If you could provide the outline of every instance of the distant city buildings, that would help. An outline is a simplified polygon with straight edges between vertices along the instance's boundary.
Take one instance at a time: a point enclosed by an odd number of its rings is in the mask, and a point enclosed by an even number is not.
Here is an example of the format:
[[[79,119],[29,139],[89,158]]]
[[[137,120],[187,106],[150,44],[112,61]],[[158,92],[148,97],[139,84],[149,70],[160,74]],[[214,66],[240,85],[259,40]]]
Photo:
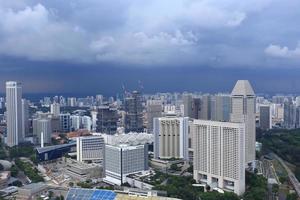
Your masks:
[[[157,118],[162,116],[162,106],[161,101],[157,100],[149,100],[148,99],[146,108],[147,110],[147,131],[148,133],[152,133],[153,131],[153,122],[154,118]]]

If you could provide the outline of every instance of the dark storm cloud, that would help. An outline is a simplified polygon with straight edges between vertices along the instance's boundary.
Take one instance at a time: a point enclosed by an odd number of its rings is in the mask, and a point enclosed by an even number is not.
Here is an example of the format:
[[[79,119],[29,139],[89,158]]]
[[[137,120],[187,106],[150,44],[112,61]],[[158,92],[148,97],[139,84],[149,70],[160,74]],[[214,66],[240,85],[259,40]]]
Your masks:
[[[283,59],[286,65],[295,66],[299,64],[300,56],[298,46],[300,26],[296,19],[300,18],[300,2],[295,0],[282,1],[278,0],[251,0],[247,1],[227,0],[164,0],[142,1],[114,0],[110,1],[94,0],[67,0],[63,1],[53,0],[38,1],[34,0],[13,0],[9,1],[1,0],[0,5],[0,54],[24,58],[29,60],[48,61],[63,61],[79,63],[98,63],[107,62],[116,64],[146,67],[184,65],[188,66],[241,67],[256,67],[261,66],[272,67],[277,65],[277,59]]]

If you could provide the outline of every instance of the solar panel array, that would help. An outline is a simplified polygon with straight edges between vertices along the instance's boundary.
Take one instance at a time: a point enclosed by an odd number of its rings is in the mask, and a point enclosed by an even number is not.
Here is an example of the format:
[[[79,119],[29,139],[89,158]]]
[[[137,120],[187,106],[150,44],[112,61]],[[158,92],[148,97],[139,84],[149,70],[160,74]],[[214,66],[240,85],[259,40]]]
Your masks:
[[[112,191],[107,190],[91,189],[73,188],[71,188],[68,193],[66,199],[67,200],[115,200],[116,196],[116,193]]]

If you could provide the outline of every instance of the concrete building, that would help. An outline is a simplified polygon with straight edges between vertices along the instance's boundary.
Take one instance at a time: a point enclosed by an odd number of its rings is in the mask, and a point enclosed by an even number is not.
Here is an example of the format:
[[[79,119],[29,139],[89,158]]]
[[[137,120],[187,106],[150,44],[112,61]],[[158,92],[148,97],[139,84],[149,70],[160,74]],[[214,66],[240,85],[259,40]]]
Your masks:
[[[68,113],[64,113],[59,115],[60,121],[60,131],[63,132],[69,132],[71,127],[70,124],[70,114]]]
[[[211,96],[209,95],[204,95],[202,96],[201,97],[201,103],[200,114],[200,118],[198,119],[202,119],[207,120],[211,119]]]
[[[139,92],[135,91],[133,91],[130,96],[126,97],[125,100],[125,131],[126,133],[131,132],[142,132],[144,128],[143,125],[143,114],[142,97]]]
[[[50,144],[51,142],[52,128],[51,119],[46,117],[44,118],[38,118],[33,120],[33,135],[37,137],[37,140],[38,144]]]
[[[82,128],[86,130],[91,131],[92,129],[92,120],[90,116],[82,116]]]
[[[46,195],[48,192],[49,187],[45,184],[40,182],[38,183],[32,183],[28,185],[26,185],[20,188],[18,188],[18,192],[16,196],[16,199],[19,200],[33,200],[37,199],[42,195]]]
[[[26,99],[22,99],[22,137],[28,137],[30,135],[29,130],[29,108],[28,101]]]
[[[211,116],[211,120],[218,121],[223,121],[227,122],[230,121],[230,112],[231,100],[230,95],[223,94],[219,94],[214,96],[214,103],[211,104],[214,106],[211,106],[215,108],[211,108],[212,113]]]
[[[118,114],[117,109],[110,106],[99,106],[97,110],[97,119],[96,124],[97,124],[96,128],[97,132],[109,134],[115,134],[117,130]]]
[[[191,126],[193,137],[194,159],[194,179],[198,182],[204,184],[208,184],[212,189],[217,188],[236,193],[238,195],[242,195],[245,190],[245,123],[237,123],[223,122],[200,120],[195,120]]]
[[[262,130],[268,130],[272,128],[272,120],[271,109],[269,105],[260,105],[259,110],[260,116],[259,121],[259,125]]]
[[[79,115],[71,115],[70,118],[70,127],[72,131],[75,131],[81,128],[81,116]]]
[[[255,160],[255,144],[256,140],[255,117],[255,94],[248,80],[238,80],[232,91],[231,96],[231,107],[230,122],[236,122],[245,123],[245,160],[246,164],[248,164]]]
[[[296,128],[296,117],[297,113],[296,115],[297,108],[295,104],[291,101],[288,101],[284,103],[284,119],[283,124],[284,128],[288,129],[292,129]]]
[[[143,145],[131,146],[122,144],[124,145],[115,145],[117,146],[110,145],[106,145],[105,150],[105,181],[118,185],[124,184],[127,175],[135,173],[142,172],[148,170],[148,145]]]
[[[51,104],[50,108],[50,112],[52,113],[54,117],[58,117],[60,114],[60,104],[55,102],[56,103]]]
[[[183,93],[182,99],[184,107],[184,109],[183,116],[186,117],[192,117],[193,115],[192,108],[193,102],[193,98],[192,94],[185,93],[184,95]]]
[[[104,158],[105,146],[104,140],[103,137],[99,136],[90,136],[86,137],[80,137],[76,138],[77,144],[77,161],[81,162],[86,161],[101,163],[103,163]]]
[[[162,159],[179,158],[183,159],[188,160],[188,117],[166,116],[168,117],[156,118],[154,121],[154,158],[158,159],[158,158]]]
[[[6,81],[6,101],[7,123],[7,144],[10,148],[11,147],[15,146],[23,142],[24,138],[25,135],[23,135],[22,126],[22,101],[21,103],[22,95],[22,90],[21,83],[16,82],[12,81],[8,81],[7,83]]]
[[[200,119],[201,115],[201,99],[199,98],[193,98],[192,105],[192,115],[191,117],[195,119]]]
[[[147,131],[148,133],[152,133],[153,131],[153,119],[156,118],[161,117],[162,115],[162,106],[161,101],[156,100],[149,100],[151,101],[147,101]]]

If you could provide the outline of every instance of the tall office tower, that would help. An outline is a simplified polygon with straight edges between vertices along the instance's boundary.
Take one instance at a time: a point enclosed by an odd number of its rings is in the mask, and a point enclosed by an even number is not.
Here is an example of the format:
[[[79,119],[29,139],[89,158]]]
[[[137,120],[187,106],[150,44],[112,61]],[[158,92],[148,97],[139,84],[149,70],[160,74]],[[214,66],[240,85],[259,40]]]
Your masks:
[[[146,171],[149,169],[148,164],[148,145],[146,144],[144,145],[130,146],[122,144],[120,145],[105,145],[105,180],[112,183],[119,185],[125,183],[126,176],[130,174]]]
[[[82,118],[82,128],[86,130],[91,131],[92,127],[92,120],[90,116],[82,116],[81,120]]]
[[[51,103],[50,110],[51,114],[52,113],[54,117],[58,117],[60,113],[60,104],[58,103],[53,103],[52,105]]]
[[[188,154],[188,117],[166,116],[168,117],[156,118],[154,120],[154,157],[157,158],[164,159],[175,158],[179,158],[187,160],[189,159]]]
[[[200,119],[201,115],[200,117],[201,113],[201,99],[199,98],[193,98],[192,105],[192,118],[196,119]]]
[[[10,148],[11,147],[15,146],[22,142],[24,139],[22,132],[22,101],[21,103],[22,95],[22,90],[21,83],[16,82],[12,81],[8,81],[7,83],[6,81],[6,96],[7,128],[7,144]]]
[[[211,96],[209,95],[204,95],[202,96],[201,97],[201,102],[200,115],[200,119],[208,120],[211,119]]]
[[[96,131],[102,133],[111,134],[111,135],[116,133],[117,129],[117,124],[119,116],[118,115],[117,109],[109,106],[99,106],[97,110],[97,120],[96,122],[97,126]]]
[[[85,161],[89,161],[103,164],[104,160],[105,145],[103,137],[99,136],[89,136],[87,137],[80,137],[76,138],[77,144],[77,160],[81,162]]]
[[[29,108],[28,101],[26,99],[22,99],[22,137],[28,137],[29,135]]]
[[[256,135],[255,122],[255,94],[248,80],[238,80],[232,91],[231,96],[231,107],[230,122],[238,122],[245,123],[245,160],[246,164],[247,164],[255,160]]]
[[[182,98],[184,107],[184,111],[183,116],[186,117],[192,117],[192,110],[193,98],[192,94],[184,93],[186,94],[183,94]]]
[[[143,125],[143,113],[142,98],[139,92],[135,91],[133,91],[130,96],[125,98],[125,113],[126,111],[125,120],[125,131],[126,133],[131,132],[142,132],[144,128]]]
[[[70,123],[71,125],[70,120],[70,114],[68,113],[63,113],[59,115],[60,121],[60,131],[63,132],[69,132],[71,128]]]
[[[284,103],[284,120],[283,124],[284,128],[290,129],[294,129],[296,125],[296,108],[295,104],[292,103],[294,102],[288,101]]]
[[[148,133],[152,133],[153,131],[153,119],[156,118],[161,117],[162,115],[162,106],[161,101],[157,100],[148,100],[147,103],[147,131]]]
[[[50,144],[51,142],[52,128],[51,123],[51,119],[46,117],[42,118],[38,118],[33,120],[33,133],[37,138],[37,142],[40,144],[42,144],[42,137],[43,139],[43,143]],[[42,135],[43,133],[43,137]]]
[[[223,94],[219,94],[212,97],[211,98],[211,120],[218,121],[230,121],[230,112],[231,100],[230,95]]]
[[[269,105],[260,105],[259,110],[260,116],[259,121],[259,125],[262,130],[268,130],[272,128],[272,120],[271,109]]]
[[[191,126],[194,152],[194,179],[198,182],[209,185],[212,188],[221,188],[227,191],[233,192],[241,196],[245,190],[245,124],[243,123],[220,122],[216,121],[200,120],[194,120]]]

